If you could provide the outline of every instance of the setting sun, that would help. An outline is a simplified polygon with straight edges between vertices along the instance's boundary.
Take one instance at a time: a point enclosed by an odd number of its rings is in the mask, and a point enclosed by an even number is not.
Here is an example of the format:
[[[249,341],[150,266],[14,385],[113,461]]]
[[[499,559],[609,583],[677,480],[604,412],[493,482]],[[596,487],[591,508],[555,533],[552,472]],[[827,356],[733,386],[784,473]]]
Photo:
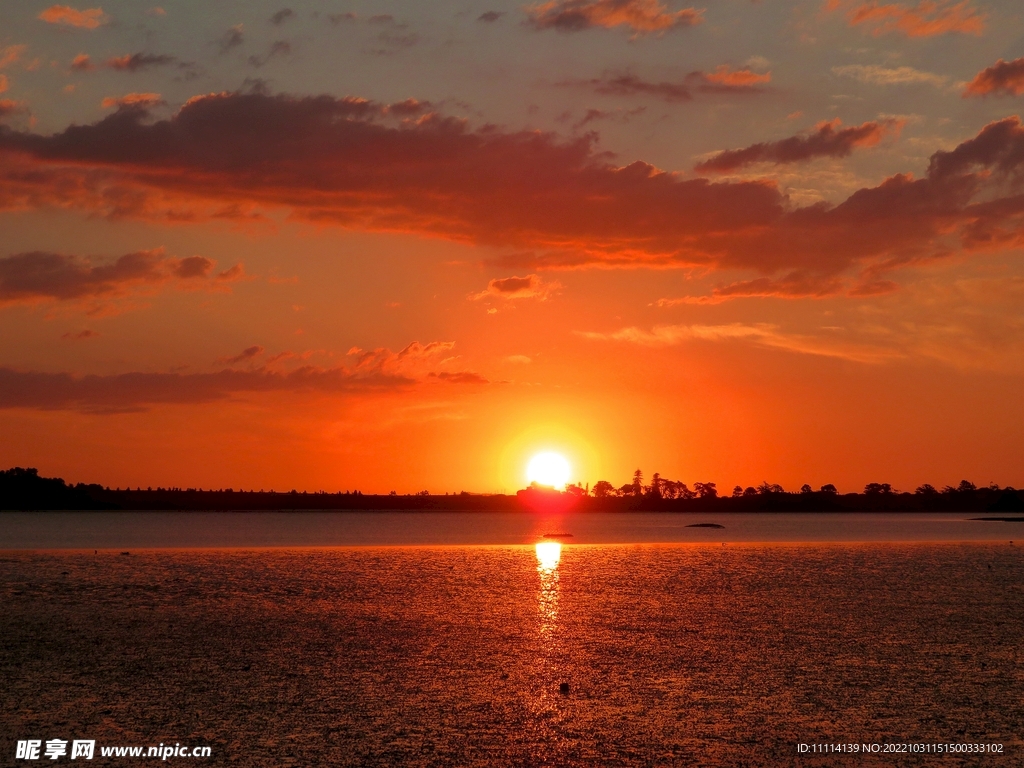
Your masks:
[[[568,461],[560,454],[553,452],[545,452],[535,455],[529,462],[526,472],[527,483],[535,482],[541,485],[553,487],[557,489],[563,489],[569,480],[570,468]]]

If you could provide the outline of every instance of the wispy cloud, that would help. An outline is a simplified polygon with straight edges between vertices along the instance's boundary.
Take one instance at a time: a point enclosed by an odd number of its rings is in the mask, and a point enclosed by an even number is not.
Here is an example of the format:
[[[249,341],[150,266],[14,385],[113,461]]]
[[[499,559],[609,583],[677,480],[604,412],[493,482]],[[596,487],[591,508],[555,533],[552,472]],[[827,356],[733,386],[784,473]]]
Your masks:
[[[948,77],[924,71],[918,70],[908,66],[890,68],[877,65],[844,65],[831,68],[834,74],[845,77],[849,77],[864,83],[880,85],[896,85],[927,84],[939,88],[943,87],[950,81]]]
[[[692,8],[673,11],[655,0],[552,0],[525,8],[529,22],[537,30],[553,29],[563,32],[578,32],[596,27],[607,28],[627,26],[634,35],[661,34],[673,29],[694,26],[702,22],[703,11]]]

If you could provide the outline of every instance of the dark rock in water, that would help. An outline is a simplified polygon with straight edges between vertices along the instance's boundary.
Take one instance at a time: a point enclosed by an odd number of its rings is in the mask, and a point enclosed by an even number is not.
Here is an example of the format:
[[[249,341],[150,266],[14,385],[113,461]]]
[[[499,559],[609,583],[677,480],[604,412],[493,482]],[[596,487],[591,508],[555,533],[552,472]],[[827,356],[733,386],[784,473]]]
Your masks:
[[[720,524],[708,523],[698,523],[696,524],[690,524],[684,527],[693,528],[704,528],[723,529],[726,527]]]
[[[570,691],[570,686],[568,682],[562,682],[559,686],[559,690],[560,694],[568,694]]]
[[[128,551],[124,551],[120,553],[120,554],[124,556],[130,555],[130,552]]]

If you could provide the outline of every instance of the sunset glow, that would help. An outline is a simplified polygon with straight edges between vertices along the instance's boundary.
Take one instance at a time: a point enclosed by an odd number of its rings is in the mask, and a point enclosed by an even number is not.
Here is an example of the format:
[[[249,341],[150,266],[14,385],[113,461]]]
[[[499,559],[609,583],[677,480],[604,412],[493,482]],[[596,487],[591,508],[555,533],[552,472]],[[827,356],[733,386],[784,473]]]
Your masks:
[[[693,6],[677,2],[583,0],[464,7],[398,0],[332,8],[258,0],[213,11],[200,4],[36,7],[9,3],[0,50],[0,323],[0,466],[37,466],[43,475],[106,485],[420,493],[513,492],[526,481],[628,484],[635,470],[727,489],[768,483],[859,490],[870,481],[902,489],[972,481],[1023,485],[1024,421],[1024,259],[1024,206],[1012,182],[1024,173],[1024,51],[1006,47],[1024,32],[1016,0],[882,5],[814,0]],[[572,467],[524,477],[524,466],[543,445],[555,445]]]
[[[537,454],[532,458],[527,466],[526,473],[527,483],[537,483],[541,485],[552,487],[559,490],[563,489],[569,480],[571,470],[568,461],[560,454],[548,451]]]

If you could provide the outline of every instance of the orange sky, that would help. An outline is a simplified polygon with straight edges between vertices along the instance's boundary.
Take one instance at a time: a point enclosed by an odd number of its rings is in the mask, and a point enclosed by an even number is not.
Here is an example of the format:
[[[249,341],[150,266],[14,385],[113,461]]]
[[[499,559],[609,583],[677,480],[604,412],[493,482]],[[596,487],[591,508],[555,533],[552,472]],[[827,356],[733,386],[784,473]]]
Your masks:
[[[393,491],[515,491],[531,453],[548,448],[566,453],[580,482],[627,482],[635,468],[691,483],[864,486],[865,482],[1023,484],[1024,270],[1022,266],[1024,142],[1024,28],[1016,4],[803,2],[701,8],[639,0],[557,0],[529,6],[357,2],[326,11],[318,4],[48,6],[28,2],[11,13],[0,40],[0,434],[0,464],[108,485]]]

